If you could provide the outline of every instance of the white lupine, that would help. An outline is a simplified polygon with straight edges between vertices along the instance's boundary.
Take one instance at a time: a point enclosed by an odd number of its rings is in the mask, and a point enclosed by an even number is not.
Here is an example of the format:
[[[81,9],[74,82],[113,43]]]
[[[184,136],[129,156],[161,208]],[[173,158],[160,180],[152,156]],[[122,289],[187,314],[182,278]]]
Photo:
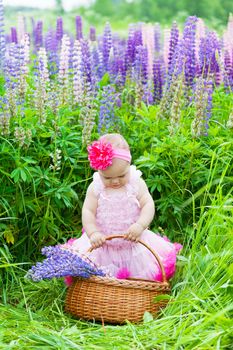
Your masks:
[[[231,129],[233,129],[233,108],[229,116],[229,118],[227,122],[227,127]]]
[[[25,17],[21,14],[19,14],[17,18],[17,34],[19,42],[24,38],[26,32],[26,28]]]
[[[58,79],[60,87],[60,103],[61,105],[67,102],[68,99],[70,94],[69,93],[69,69],[70,49],[70,38],[65,34],[62,39],[60,57]]]
[[[27,81],[26,79],[29,72],[30,52],[30,44],[29,35],[25,34],[23,39],[21,40],[19,48],[19,53],[20,65],[19,70],[20,68],[19,77],[19,84],[18,91],[20,98],[24,98],[27,88]]]
[[[155,48],[154,47],[154,26],[151,24],[143,24],[142,27],[142,34],[143,46],[147,48],[148,58],[148,76],[150,80],[152,78],[153,70],[153,60]]]
[[[45,122],[46,120],[45,115],[45,107],[48,100],[48,92],[50,83],[49,79],[48,62],[47,56],[45,48],[40,48],[38,54],[38,76],[36,84],[35,99],[35,105],[39,115],[41,122]]]
[[[75,40],[74,46],[73,49],[73,90],[74,104],[79,103],[77,104],[82,104],[84,97],[83,81],[82,66],[82,56],[81,45],[79,40]]]

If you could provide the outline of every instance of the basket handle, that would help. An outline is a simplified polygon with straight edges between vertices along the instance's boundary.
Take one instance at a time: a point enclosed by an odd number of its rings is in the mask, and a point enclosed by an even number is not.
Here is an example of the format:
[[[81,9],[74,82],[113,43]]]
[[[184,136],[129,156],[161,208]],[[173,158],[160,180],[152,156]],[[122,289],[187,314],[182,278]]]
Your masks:
[[[167,283],[166,273],[165,272],[164,267],[157,253],[150,247],[144,242],[140,240],[138,240],[137,243],[139,243],[146,247],[152,254],[154,256],[158,263],[162,273],[162,281],[163,283]],[[106,236],[106,241],[111,240],[117,238],[123,238],[123,236],[119,234],[114,234],[116,235],[111,235],[107,237]],[[88,249],[88,252],[92,252],[95,248],[92,247]]]

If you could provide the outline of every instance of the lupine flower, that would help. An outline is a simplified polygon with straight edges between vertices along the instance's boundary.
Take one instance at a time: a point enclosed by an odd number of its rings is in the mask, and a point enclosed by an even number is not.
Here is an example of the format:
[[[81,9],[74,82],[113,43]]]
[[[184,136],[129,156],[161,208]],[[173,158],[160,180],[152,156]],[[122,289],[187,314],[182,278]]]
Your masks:
[[[19,14],[17,18],[17,25],[18,41],[21,42],[23,40],[26,33],[26,22],[25,17],[21,14]]]
[[[179,38],[179,30],[176,22],[173,22],[172,28],[171,28],[169,44],[168,61],[168,75],[171,76],[173,71],[174,71],[173,67],[174,57],[178,42]]]
[[[32,280],[36,282],[46,279],[58,278],[68,276],[73,276],[85,278],[88,278],[93,275],[100,276],[105,276],[105,272],[100,268],[95,265],[87,256],[80,254],[74,251],[65,249],[60,246],[51,246],[42,248],[42,254],[47,257],[43,262],[39,262],[28,271],[25,277]]]
[[[229,116],[229,118],[227,122],[227,127],[231,129],[233,129],[233,110],[232,110]]]
[[[84,88],[83,75],[82,73],[83,69],[82,54],[82,50],[81,46],[80,41],[76,40],[73,47],[73,94],[73,98],[74,104],[82,104],[82,103],[84,99]]]
[[[40,47],[38,54],[38,74],[36,78],[35,100],[35,106],[37,110],[41,122],[44,123],[46,120],[46,116],[45,109],[48,98],[49,82],[50,84],[49,78],[48,65],[47,56],[45,48]]]
[[[103,53],[103,64],[105,71],[108,71],[109,60],[111,47],[112,47],[112,34],[110,24],[107,22],[104,29],[103,40],[102,55]]]
[[[62,39],[59,68],[58,79],[60,87],[60,105],[62,105],[68,101],[68,100],[71,96],[69,89],[69,68],[70,48],[70,41],[69,36],[65,34]]]
[[[159,57],[154,60],[153,69],[153,82],[154,86],[153,93],[153,100],[155,103],[159,103],[160,99],[161,100],[163,92],[164,79],[165,73],[165,67],[164,62],[162,57]]]
[[[63,32],[63,21],[62,17],[58,17],[60,18],[57,18],[56,27],[56,38],[59,43],[62,39],[64,33]]]
[[[81,16],[76,16],[75,20],[76,26],[76,38],[77,40],[81,40],[83,38],[82,27],[82,20]]]
[[[3,2],[4,1],[0,0],[0,72],[2,71],[4,67],[5,57],[5,40],[4,23],[4,11]]]
[[[2,111],[4,112],[0,112],[0,135],[7,136],[10,134],[10,114],[6,111]]]
[[[38,21],[36,25],[35,32],[35,39],[34,37],[35,42],[35,46],[36,50],[40,50],[38,49],[43,46],[43,23],[42,21]]]
[[[11,42],[13,42],[17,44],[18,42],[17,35],[17,31],[16,27],[11,27]]]
[[[116,98],[116,92],[114,86],[109,85],[105,86],[104,85],[101,101],[100,99],[101,106],[100,104],[100,109],[98,127],[98,132],[101,133],[107,132],[110,128],[114,126],[116,122],[115,113],[114,111]]]
[[[49,168],[55,171],[57,171],[61,169],[61,158],[62,160],[61,152],[63,152],[59,149],[55,149],[54,153],[50,153],[51,161],[52,159],[52,164],[50,164]]]
[[[91,26],[90,28],[89,35],[90,41],[94,41],[92,42],[96,41],[96,31],[95,27]]]
[[[195,95],[194,104],[196,111],[195,117],[192,123],[191,128],[191,132],[194,137],[198,137],[204,135],[208,135],[209,121],[211,117],[212,107],[213,82],[210,75],[207,79],[200,77],[197,79],[195,89]]]

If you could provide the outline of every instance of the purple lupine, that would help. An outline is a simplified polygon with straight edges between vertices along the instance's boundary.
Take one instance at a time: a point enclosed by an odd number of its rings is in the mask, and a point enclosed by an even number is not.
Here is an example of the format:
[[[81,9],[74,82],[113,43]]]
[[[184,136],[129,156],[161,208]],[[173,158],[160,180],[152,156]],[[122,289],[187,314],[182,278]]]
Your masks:
[[[102,52],[98,49],[96,45],[95,44],[92,48],[91,54],[91,58],[93,66],[93,74],[97,77],[98,81],[99,79],[100,81],[104,74],[103,67]]]
[[[109,67],[110,49],[111,51],[112,45],[112,34],[110,24],[107,22],[104,29],[103,38],[103,45],[102,49],[103,61],[104,72],[107,72]]]
[[[58,17],[57,19],[56,26],[56,38],[58,42],[61,42],[64,32],[63,34],[63,21],[62,17]]]
[[[95,27],[91,26],[89,32],[89,37],[90,41],[94,42],[95,40],[96,42],[96,31]]]
[[[196,67],[195,46],[195,39],[196,29],[197,17],[193,16],[190,16],[186,21],[183,33],[182,46],[182,50],[184,50],[185,60],[184,65],[184,69],[186,86],[190,88],[192,88],[194,83],[194,79],[196,75]]]
[[[83,39],[82,24],[82,17],[80,16],[76,16],[75,20],[76,28],[76,39],[79,40]]]
[[[116,91],[114,86],[110,85],[108,85],[103,87],[103,91],[102,96],[100,100],[100,109],[98,127],[98,132],[101,133],[107,132],[110,128],[115,126],[116,122],[116,119],[114,110],[117,97]]]
[[[47,257],[41,262],[37,262],[27,273],[25,277],[32,280],[36,282],[46,279],[58,278],[68,276],[73,276],[85,278],[88,278],[93,275],[100,276],[105,276],[105,272],[101,268],[96,266],[88,257],[73,251],[65,249],[60,246],[52,246],[48,247],[44,247],[41,253]]]
[[[206,77],[210,74],[213,74],[215,77],[215,83],[218,84],[220,83],[219,79],[220,69],[219,63],[217,60],[217,55],[220,56],[220,52],[221,48],[219,39],[218,38],[216,33],[212,31],[213,32],[208,32],[205,37],[201,38],[200,42],[199,55],[199,70],[200,68],[199,74],[204,76],[202,77]]]
[[[17,45],[18,41],[17,36],[17,31],[16,27],[11,27],[11,42],[16,43]]]
[[[83,68],[83,77],[86,82],[92,87],[93,83],[92,75],[93,77],[92,70],[92,66],[90,50],[89,43],[87,40],[83,39],[82,41],[81,39],[82,56]]]
[[[5,48],[6,50],[5,43],[5,39],[4,22],[4,11],[3,0],[0,0],[0,72],[4,70],[5,54]]]
[[[233,91],[233,66],[232,64],[230,55],[228,50],[227,49],[224,53],[224,86],[226,90],[228,93],[232,91]]]
[[[138,46],[136,49],[135,61],[133,67],[133,73],[132,77],[133,79],[136,83],[140,83],[140,82],[145,85],[147,83],[148,79],[148,55],[147,48],[146,48],[142,46]]]
[[[56,37],[56,33],[53,29],[49,29],[45,37],[45,45],[46,51],[48,54],[49,65],[49,69],[50,75],[54,75],[58,73],[59,62],[58,47],[58,41]]]
[[[128,71],[130,70],[135,57],[135,47],[134,42],[135,38],[134,33],[135,28],[133,24],[129,25],[128,37],[127,41],[127,45],[125,53],[125,60],[126,70]]]
[[[35,49],[38,51],[41,46],[42,48],[43,44],[43,23],[42,21],[38,21],[35,28],[35,39],[34,37],[35,43]]]
[[[11,116],[16,116],[17,114],[17,94],[19,82],[20,66],[18,47],[15,43],[10,43],[7,48],[7,52],[5,64],[5,85],[6,91],[5,96],[8,108]]]
[[[170,33],[169,47],[168,56],[168,75],[171,76],[173,71],[174,71],[173,65],[174,63],[174,56],[176,51],[179,38],[179,30],[176,22],[173,22],[172,27]]]
[[[163,58],[162,57],[155,58],[153,66],[153,83],[154,87],[153,92],[153,99],[156,104],[158,104],[162,98],[164,81],[165,71],[165,66]]]

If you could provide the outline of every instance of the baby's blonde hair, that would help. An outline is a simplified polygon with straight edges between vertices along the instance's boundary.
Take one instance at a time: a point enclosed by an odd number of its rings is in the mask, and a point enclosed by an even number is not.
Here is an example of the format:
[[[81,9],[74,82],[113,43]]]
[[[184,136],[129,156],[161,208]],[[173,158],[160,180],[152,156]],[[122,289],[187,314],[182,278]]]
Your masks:
[[[105,141],[111,143],[113,147],[128,150],[130,150],[130,148],[127,142],[122,135],[121,135],[117,133],[108,133],[110,134],[106,134],[100,137],[99,140]]]

